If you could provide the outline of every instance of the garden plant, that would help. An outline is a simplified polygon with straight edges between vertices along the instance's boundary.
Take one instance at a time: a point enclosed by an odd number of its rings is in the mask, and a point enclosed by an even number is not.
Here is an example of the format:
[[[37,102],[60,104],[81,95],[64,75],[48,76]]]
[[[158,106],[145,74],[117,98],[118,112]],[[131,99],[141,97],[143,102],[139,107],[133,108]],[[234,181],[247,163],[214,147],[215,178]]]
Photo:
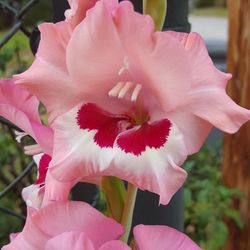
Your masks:
[[[24,147],[24,153],[33,157],[37,165],[37,177],[34,183],[22,189],[22,196],[27,206],[27,220],[21,232],[10,235],[10,243],[4,246],[2,250],[50,250],[54,249],[91,250],[124,250],[128,249],[147,250],[157,249],[162,250],[197,250],[206,245],[201,242],[200,247],[186,235],[168,226],[156,225],[137,225],[131,229],[137,189],[146,190],[159,195],[159,204],[168,205],[173,195],[183,186],[188,174],[182,166],[189,155],[199,151],[213,126],[228,133],[235,133],[241,125],[250,119],[250,111],[239,106],[226,94],[225,88],[231,76],[216,69],[209,56],[203,40],[198,33],[183,33],[161,30],[166,13],[165,0],[144,0],[144,14],[136,13],[130,1],[104,0],[68,0],[70,7],[65,13],[65,20],[57,23],[43,23],[39,25],[41,40],[33,63],[25,72],[0,80],[0,115],[10,121],[22,130],[16,133],[16,138],[19,142],[29,137],[33,138]],[[89,182],[100,186],[105,196],[107,210],[105,214],[86,203],[69,199],[70,190],[77,182]],[[192,221],[192,213],[201,210],[196,207],[204,203],[203,197],[208,197],[210,192],[202,188],[202,183],[197,183],[185,190],[186,196],[199,192],[197,205],[186,210],[187,215]],[[218,200],[224,199],[229,202],[232,195],[239,195],[220,186]],[[225,210],[226,215],[231,216],[241,227],[241,220],[233,210]],[[48,122],[43,122],[39,112],[40,102],[44,105]],[[217,230],[224,230],[223,222],[217,222]],[[192,173],[191,164],[185,166]]]

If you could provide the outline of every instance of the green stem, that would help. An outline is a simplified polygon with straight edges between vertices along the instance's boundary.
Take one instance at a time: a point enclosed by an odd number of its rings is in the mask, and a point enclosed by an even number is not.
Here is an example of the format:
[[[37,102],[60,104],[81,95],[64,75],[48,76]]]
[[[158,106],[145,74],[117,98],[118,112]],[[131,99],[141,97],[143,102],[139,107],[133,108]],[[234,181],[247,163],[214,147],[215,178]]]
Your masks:
[[[129,182],[127,192],[125,204],[123,213],[122,218],[121,224],[123,225],[125,229],[125,233],[121,238],[121,240],[125,242],[126,244],[128,241],[132,223],[133,214],[136,198],[137,192],[137,188],[131,184]]]

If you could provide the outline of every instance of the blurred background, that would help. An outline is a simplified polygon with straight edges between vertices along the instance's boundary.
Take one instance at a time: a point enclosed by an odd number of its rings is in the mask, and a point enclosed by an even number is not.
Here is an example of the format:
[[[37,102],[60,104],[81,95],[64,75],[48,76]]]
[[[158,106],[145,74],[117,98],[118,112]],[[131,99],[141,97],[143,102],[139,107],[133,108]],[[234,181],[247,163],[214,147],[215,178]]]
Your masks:
[[[184,187],[184,231],[205,249],[210,250],[250,250],[250,172],[249,168],[250,156],[250,124],[246,125],[236,135],[224,135],[216,130],[212,132],[202,150],[188,159],[184,166],[190,175]],[[204,38],[210,54],[216,66],[221,70],[232,73],[233,77],[228,87],[228,92],[237,103],[249,109],[250,105],[250,1],[246,0],[184,0],[188,3],[189,11],[188,19],[191,25],[191,30],[200,33]],[[36,1],[22,0],[0,0],[0,76],[5,77],[23,71],[32,63],[33,55],[31,51],[29,37],[34,27],[41,22],[53,20],[53,13],[51,1],[45,0]],[[0,127],[0,246],[9,241],[9,233],[21,230],[25,216],[25,206],[20,195],[22,188],[33,183],[36,170],[27,171],[27,167],[31,161],[30,157],[25,157],[22,152],[22,145],[16,143],[13,129],[6,125],[4,120],[1,120]],[[10,187],[11,183],[26,170],[27,174]],[[18,19],[15,17],[22,12]],[[183,2],[183,0],[174,0],[178,2]]]

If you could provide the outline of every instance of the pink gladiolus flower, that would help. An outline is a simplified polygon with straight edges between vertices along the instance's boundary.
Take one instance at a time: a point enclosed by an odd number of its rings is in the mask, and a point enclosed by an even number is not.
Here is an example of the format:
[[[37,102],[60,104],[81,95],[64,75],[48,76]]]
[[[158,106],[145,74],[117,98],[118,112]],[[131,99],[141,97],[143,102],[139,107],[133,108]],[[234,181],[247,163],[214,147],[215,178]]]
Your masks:
[[[44,24],[40,26],[41,41],[35,61],[30,69],[17,77],[17,83],[21,84],[41,99],[49,111],[51,125],[55,133],[53,157],[50,167],[51,174],[60,181],[71,181],[94,175],[112,175],[128,181],[143,190],[148,190],[160,195],[160,203],[167,204],[175,192],[182,186],[187,174],[180,166],[188,155],[198,151],[213,126],[230,133],[235,133],[243,123],[250,119],[250,112],[234,103],[227,95],[225,91],[226,84],[231,75],[217,71],[209,57],[203,41],[197,33],[155,32],[152,19],[148,16],[136,13],[128,0],[119,4],[117,0],[100,0],[87,13],[84,19],[80,22],[77,16],[77,26],[70,23],[76,13],[72,7],[68,20],[55,24]],[[83,1],[78,1],[79,8]]]
[[[66,250],[106,250],[105,245],[119,244],[122,248],[108,248],[111,250],[123,249],[124,244],[120,242],[115,244],[113,241],[120,237],[124,231],[121,225],[112,219],[106,217],[88,204],[81,202],[70,202],[54,202],[38,210],[33,209],[28,207],[28,215],[27,220],[22,232],[15,236],[10,243],[2,248],[2,250],[55,250],[59,249]]]
[[[29,155],[33,155],[38,169],[38,177],[34,184],[23,189],[22,194],[23,198],[28,205],[36,208],[40,207],[44,197],[44,187],[47,170],[50,162],[53,148],[53,130],[49,127],[42,124],[38,113],[39,100],[22,87],[14,84],[14,79],[0,79],[0,115],[13,123],[23,130],[25,132],[17,132],[17,142],[21,140],[23,136],[29,135],[38,143],[34,145],[24,147],[25,153]],[[67,200],[68,195],[71,188],[75,183],[73,182],[66,182],[60,183],[51,176],[50,175],[47,179],[46,197],[46,201],[49,194],[51,200],[58,200],[63,201]]]

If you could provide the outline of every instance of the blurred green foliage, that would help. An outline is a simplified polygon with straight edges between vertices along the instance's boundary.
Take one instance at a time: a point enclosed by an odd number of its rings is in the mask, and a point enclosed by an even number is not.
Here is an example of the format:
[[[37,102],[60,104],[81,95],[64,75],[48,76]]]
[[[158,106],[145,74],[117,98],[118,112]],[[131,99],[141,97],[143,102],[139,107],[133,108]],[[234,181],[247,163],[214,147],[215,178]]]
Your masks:
[[[240,198],[243,194],[237,189],[230,189],[224,186],[221,181],[221,173],[220,169],[222,164],[221,149],[221,145],[217,144],[214,148],[206,146],[198,153],[189,158],[184,167],[189,174],[189,175],[184,187],[185,207],[185,233],[189,235],[192,239],[198,243],[206,250],[216,250],[221,249],[225,242],[228,234],[228,228],[224,221],[225,218],[231,218],[241,229],[244,225],[239,213],[239,212],[231,208],[232,198]]]
[[[27,166],[30,161],[30,158],[23,155],[22,148],[15,141],[13,132],[9,130],[6,126],[0,125],[0,185],[0,191],[2,191],[12,180],[16,178],[23,169]],[[33,178],[32,174],[26,177],[5,196],[0,199],[0,206],[8,209],[18,214],[24,215],[26,211],[25,205],[21,198],[21,192],[22,188],[32,183],[33,182]],[[9,240],[9,233],[16,232],[20,231],[23,225],[23,221],[20,219],[7,214],[0,211],[0,246],[6,244]]]
[[[19,73],[25,70],[31,62],[33,57],[32,53],[30,52],[29,45],[29,41],[27,37],[21,32],[17,32],[14,37],[12,37],[9,41],[0,51],[0,77],[6,76],[10,76],[16,73]],[[0,39],[7,33],[5,32],[0,32]]]
[[[12,130],[5,126],[0,124],[0,191],[4,190],[4,188],[10,184],[28,164],[31,159],[24,156],[21,146],[15,140],[15,136]],[[28,40],[20,31],[8,42],[9,43],[0,50],[0,77],[7,76],[20,72],[26,69],[32,57],[29,49]],[[23,215],[26,213],[26,207],[21,197],[21,192],[22,188],[33,183],[34,177],[34,173],[32,173],[26,177],[5,196],[0,199],[0,206],[10,210],[18,214]],[[9,242],[9,233],[20,231],[23,225],[23,220],[0,211],[0,247]],[[0,34],[0,39],[6,34],[2,32]]]

